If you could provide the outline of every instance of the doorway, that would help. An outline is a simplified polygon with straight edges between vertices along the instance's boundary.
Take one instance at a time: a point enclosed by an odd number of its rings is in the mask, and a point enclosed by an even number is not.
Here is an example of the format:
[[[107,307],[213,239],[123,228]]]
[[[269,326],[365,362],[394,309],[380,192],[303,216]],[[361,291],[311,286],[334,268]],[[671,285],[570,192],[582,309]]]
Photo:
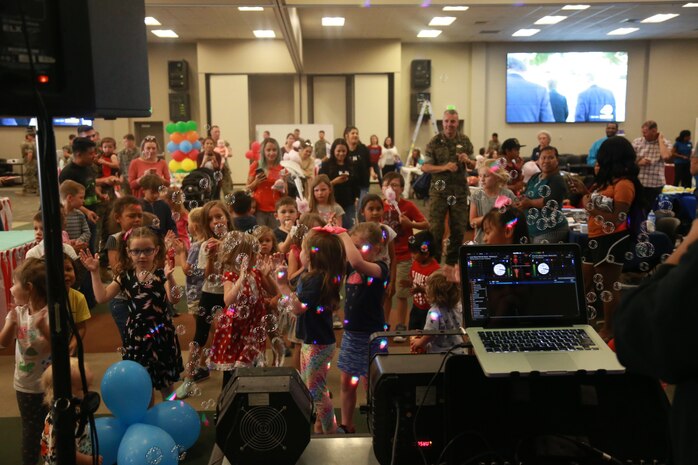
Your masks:
[[[156,137],[161,151],[164,153],[167,143],[169,139],[166,140],[164,136],[164,129],[163,122],[134,122],[134,134],[137,146],[140,146],[141,141],[147,136],[154,136]]]

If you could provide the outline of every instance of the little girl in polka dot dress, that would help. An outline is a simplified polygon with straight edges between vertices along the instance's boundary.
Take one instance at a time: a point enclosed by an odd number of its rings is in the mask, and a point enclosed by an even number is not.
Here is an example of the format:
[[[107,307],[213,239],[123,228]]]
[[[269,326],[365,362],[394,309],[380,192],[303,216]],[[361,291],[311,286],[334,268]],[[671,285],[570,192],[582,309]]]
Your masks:
[[[266,310],[262,293],[264,289],[272,294],[276,294],[276,285],[270,280],[271,260],[258,259],[257,255],[259,244],[255,237],[250,234],[237,231],[227,233],[220,246],[219,256],[224,272],[224,301],[226,306],[214,320],[216,325],[210,353],[210,368],[224,372],[223,387],[227,384],[235,367],[253,365],[258,355],[264,352],[267,335],[263,320]]]

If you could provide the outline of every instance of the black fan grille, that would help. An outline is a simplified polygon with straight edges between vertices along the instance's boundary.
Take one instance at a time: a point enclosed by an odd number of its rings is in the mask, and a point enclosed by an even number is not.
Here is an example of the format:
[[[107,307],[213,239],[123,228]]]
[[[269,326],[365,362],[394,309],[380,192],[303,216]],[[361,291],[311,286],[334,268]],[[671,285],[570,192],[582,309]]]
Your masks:
[[[240,448],[241,451],[247,448],[257,451],[268,451],[280,446],[283,449],[287,448],[282,444],[286,437],[287,431],[287,425],[284,413],[286,410],[286,405],[279,409],[267,406],[262,407],[254,407],[249,410],[245,410],[240,423],[240,436],[243,444]]]

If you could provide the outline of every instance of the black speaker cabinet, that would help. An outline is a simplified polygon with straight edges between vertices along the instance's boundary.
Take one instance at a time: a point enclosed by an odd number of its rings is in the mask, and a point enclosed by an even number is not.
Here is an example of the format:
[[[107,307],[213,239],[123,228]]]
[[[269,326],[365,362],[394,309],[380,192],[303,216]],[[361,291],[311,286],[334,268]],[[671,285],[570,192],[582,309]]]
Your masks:
[[[410,99],[410,115],[412,121],[417,121],[424,102],[430,100],[430,93],[426,92],[417,92],[411,94]],[[427,120],[431,117],[427,110],[424,115],[424,120]]]
[[[431,60],[413,60],[411,63],[411,80],[412,88],[419,89],[429,88],[431,84]]]
[[[431,387],[427,390],[429,383],[443,361],[444,354],[378,354],[373,359],[369,369],[370,420],[372,425],[374,454],[381,465],[418,465],[423,463],[419,450],[423,452],[427,458],[427,463],[435,463],[444,444],[444,407],[443,372],[438,375]],[[422,406],[415,424],[415,415],[420,405]],[[397,456],[392,460],[393,447]],[[395,436],[398,444],[393,446]],[[416,438],[414,434],[416,426]]]
[[[176,61],[168,61],[168,75],[169,89],[173,91],[184,91],[188,90],[188,85],[189,81],[188,76],[188,63],[184,60],[180,60]]]
[[[0,87],[4,95],[0,99],[0,115],[15,116],[36,116],[41,113],[35,99],[34,84],[38,85],[45,106],[50,116],[59,117],[73,116],[90,117],[150,117],[150,103],[144,0],[3,0],[0,4]],[[22,23],[26,23],[35,70],[32,74]]]
[[[190,103],[189,94],[177,92],[168,94],[169,104],[170,121],[187,121],[191,119]]]
[[[216,443],[230,463],[237,465],[254,465],[263,463],[273,465],[292,465],[297,461],[310,441],[311,426],[314,422],[313,405],[312,399],[297,370],[279,366],[278,368],[239,368],[234,371],[230,380],[221,394],[217,406]]]

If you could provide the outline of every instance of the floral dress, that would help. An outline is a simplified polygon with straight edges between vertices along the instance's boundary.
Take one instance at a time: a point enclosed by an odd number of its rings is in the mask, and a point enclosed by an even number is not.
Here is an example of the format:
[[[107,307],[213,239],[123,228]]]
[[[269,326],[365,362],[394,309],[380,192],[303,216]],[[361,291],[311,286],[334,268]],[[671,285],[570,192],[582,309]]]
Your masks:
[[[172,320],[167,308],[166,279],[164,269],[157,269],[141,282],[133,270],[121,274],[117,280],[128,301],[129,315],[126,326],[125,351],[123,359],[135,361],[145,367],[148,371],[155,389],[160,390],[179,380],[183,365],[179,343]]]
[[[262,319],[266,312],[263,295],[262,276],[258,270],[254,269],[249,272],[236,303],[228,307],[215,318],[216,326],[211,347],[210,366],[214,369],[222,371],[229,371],[238,366],[248,366],[252,364],[258,354],[263,352],[266,340],[266,330],[262,323]],[[235,283],[240,275],[233,272],[225,272],[225,280]]]

